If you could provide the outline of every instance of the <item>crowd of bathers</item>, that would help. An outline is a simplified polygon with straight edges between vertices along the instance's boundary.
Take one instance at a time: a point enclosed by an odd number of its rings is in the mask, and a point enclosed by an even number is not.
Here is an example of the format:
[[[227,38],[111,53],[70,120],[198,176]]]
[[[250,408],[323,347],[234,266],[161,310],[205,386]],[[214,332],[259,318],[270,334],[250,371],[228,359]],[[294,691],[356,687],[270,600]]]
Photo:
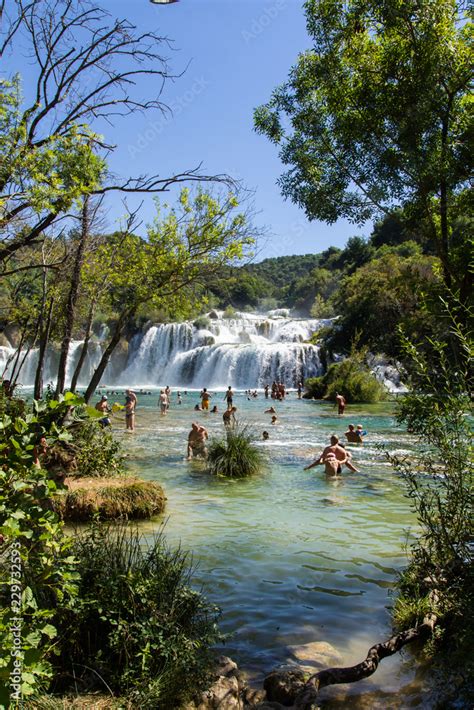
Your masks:
[[[359,472],[352,462],[352,454],[339,442],[339,437],[333,434],[330,439],[330,443],[313,463],[304,468],[308,470],[318,465],[324,465],[327,476],[336,476],[340,474],[343,466],[354,472]],[[125,405],[116,404],[111,408],[108,402],[108,394],[120,394],[110,391],[102,395],[95,408],[103,415],[100,422],[103,427],[111,425],[110,415],[112,411],[125,410],[125,422],[127,431],[135,431],[135,413],[138,401],[136,392],[128,388],[125,392]],[[208,433],[205,427],[193,421],[188,438],[187,458],[206,457]],[[229,385],[223,396],[226,405],[222,415],[224,427],[229,430],[237,423],[236,416],[237,408],[234,404],[234,391]],[[214,396],[205,386],[199,393],[199,402],[195,404],[194,410],[219,413],[218,404],[210,405]],[[271,386],[265,384],[264,391],[265,396],[282,402],[288,394],[284,383],[274,381]],[[361,424],[350,424],[344,435],[348,443],[363,443],[364,437],[367,433]],[[167,386],[160,390],[158,403],[162,416],[166,416],[170,407],[171,399],[171,388]],[[270,425],[278,425],[279,419],[273,404],[263,413],[271,415]],[[339,414],[343,414],[346,402],[343,396],[336,392],[336,402]],[[259,397],[257,390],[246,390],[247,399]],[[177,404],[182,405],[182,392],[177,390]],[[262,438],[265,442],[271,437],[266,429],[262,434]],[[299,382],[297,389],[298,399],[302,397],[302,386]],[[144,390],[139,390],[139,394],[153,394]],[[184,390],[184,395],[189,394]]]

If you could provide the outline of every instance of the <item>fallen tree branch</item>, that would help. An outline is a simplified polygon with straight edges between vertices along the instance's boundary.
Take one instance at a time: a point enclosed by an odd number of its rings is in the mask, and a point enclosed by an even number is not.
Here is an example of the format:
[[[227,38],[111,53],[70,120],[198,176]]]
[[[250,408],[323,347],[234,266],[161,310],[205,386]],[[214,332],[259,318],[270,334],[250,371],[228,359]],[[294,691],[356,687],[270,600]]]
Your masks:
[[[281,702],[285,700],[284,704],[288,705],[292,702],[295,709],[302,710],[310,710],[315,704],[319,690],[325,687],[336,684],[357,682],[370,676],[376,671],[381,660],[398,652],[402,647],[417,640],[425,639],[432,634],[437,621],[437,614],[433,611],[439,598],[436,590],[430,593],[431,611],[426,614],[421,625],[399,633],[382,643],[376,644],[369,649],[365,660],[355,666],[340,668],[336,667],[323,670],[312,675],[302,686],[301,675],[301,670],[295,670],[292,678],[292,671],[286,671],[281,687],[278,683],[278,670],[266,677],[264,685],[268,700]],[[284,699],[279,691],[284,693]]]

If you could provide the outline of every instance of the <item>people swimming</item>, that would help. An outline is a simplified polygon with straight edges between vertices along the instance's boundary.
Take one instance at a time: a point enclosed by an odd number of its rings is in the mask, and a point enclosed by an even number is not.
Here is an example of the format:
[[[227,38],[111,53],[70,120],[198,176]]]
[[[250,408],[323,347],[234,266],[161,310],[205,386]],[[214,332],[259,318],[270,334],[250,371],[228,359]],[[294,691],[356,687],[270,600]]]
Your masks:
[[[212,413],[218,413],[219,410],[218,409],[217,405],[214,405],[212,409],[209,411]]]
[[[262,439],[265,441],[266,441],[270,438],[269,435],[268,431],[263,431],[262,435]]]
[[[276,414],[274,414],[271,419],[271,424],[273,425],[277,425],[275,424],[279,423],[279,420]]]
[[[330,445],[325,448],[320,456],[311,464],[304,468],[304,470],[308,470],[318,465],[325,464],[329,454],[333,453],[338,463],[337,472],[338,474],[342,472],[342,465],[346,465],[352,472],[360,472],[352,463],[350,453],[346,451],[344,447],[340,445],[339,438],[335,435],[330,436]]]
[[[274,407],[272,405],[271,407],[263,412],[266,414],[276,414],[276,411]]]

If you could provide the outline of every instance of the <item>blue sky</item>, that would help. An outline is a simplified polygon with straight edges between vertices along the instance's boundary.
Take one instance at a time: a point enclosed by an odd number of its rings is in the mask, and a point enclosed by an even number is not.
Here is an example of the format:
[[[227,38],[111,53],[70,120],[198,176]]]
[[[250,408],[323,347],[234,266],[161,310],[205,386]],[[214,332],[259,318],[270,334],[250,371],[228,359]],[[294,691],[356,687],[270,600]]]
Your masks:
[[[184,0],[169,6],[152,5],[148,0],[102,0],[101,5],[119,18],[127,18],[143,30],[155,30],[173,40],[173,50],[166,53],[176,74],[187,69],[182,77],[166,85],[162,98],[173,110],[173,115],[165,118],[158,113],[131,116],[101,130],[118,147],[110,161],[112,170],[121,175],[159,173],[164,176],[203,164],[202,168],[207,174],[226,173],[242,180],[246,186],[255,190],[256,225],[268,227],[268,236],[258,258],[321,251],[331,245],[342,247],[351,235],[365,232],[344,221],[329,226],[319,222],[309,223],[301,210],[281,197],[276,181],[282,170],[276,147],[253,131],[252,109],[268,99],[273,88],[284,81],[299,52],[309,46],[301,0]],[[142,208],[144,223],[151,221],[153,214],[153,201],[148,197]],[[110,204],[108,220],[111,226],[121,211],[119,199]],[[148,78],[143,81],[143,94],[149,93],[146,83],[153,80]],[[367,224],[365,234],[371,230]]]

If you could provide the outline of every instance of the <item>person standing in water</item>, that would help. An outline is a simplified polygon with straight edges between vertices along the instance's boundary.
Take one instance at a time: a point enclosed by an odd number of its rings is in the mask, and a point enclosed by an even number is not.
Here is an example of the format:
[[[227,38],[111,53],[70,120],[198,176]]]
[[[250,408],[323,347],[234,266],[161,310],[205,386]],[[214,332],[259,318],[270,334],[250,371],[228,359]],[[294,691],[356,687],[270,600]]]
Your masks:
[[[188,436],[187,456],[188,460],[198,456],[203,458],[207,458],[207,451],[206,442],[208,438],[208,432],[204,427],[194,422],[193,421],[191,430]]]
[[[301,399],[302,397],[302,383],[298,383],[297,388],[297,393],[298,399]]]
[[[352,463],[350,459],[350,455],[348,453],[339,443],[339,438],[335,435],[330,436],[330,445],[325,448],[322,453],[311,465],[307,466],[304,471],[326,462],[329,453],[333,453],[338,463],[338,468],[337,473],[342,473],[342,465],[346,465],[352,472],[360,472]]]
[[[338,415],[343,415],[346,405],[346,401],[343,395],[336,392],[336,393],[335,397],[338,408]]]
[[[202,406],[202,410],[207,411],[209,410],[209,406],[210,400],[212,396],[207,390],[207,388],[203,388],[203,389],[200,396],[201,398]]]
[[[224,400],[226,400],[228,408],[232,407],[233,403],[233,398],[234,394],[230,385],[228,388],[224,396]]]
[[[127,394],[125,400],[125,414],[126,430],[134,433],[135,427],[135,413],[136,397],[134,398],[129,394]]]
[[[167,385],[165,389],[165,393],[167,397],[167,409],[171,408],[170,407],[171,399],[171,390],[169,386]]]
[[[168,394],[167,396],[166,390],[162,389],[160,391],[159,401],[161,413],[162,416],[166,415],[169,405]]]
[[[340,464],[336,458],[335,453],[329,452],[323,460],[318,460],[314,462],[308,466],[303,469],[305,470],[309,470],[317,465],[324,464],[326,476],[331,477],[335,477],[339,475],[341,471]]]
[[[95,409],[104,415],[99,421],[99,423],[102,427],[111,426],[111,421],[109,416],[108,416],[111,410],[108,404],[108,398],[106,395],[102,395],[101,400],[95,404]]]
[[[223,414],[223,419],[224,425],[226,428],[230,428],[236,424],[236,420],[235,413],[238,409],[234,406],[232,406],[227,409]]]

